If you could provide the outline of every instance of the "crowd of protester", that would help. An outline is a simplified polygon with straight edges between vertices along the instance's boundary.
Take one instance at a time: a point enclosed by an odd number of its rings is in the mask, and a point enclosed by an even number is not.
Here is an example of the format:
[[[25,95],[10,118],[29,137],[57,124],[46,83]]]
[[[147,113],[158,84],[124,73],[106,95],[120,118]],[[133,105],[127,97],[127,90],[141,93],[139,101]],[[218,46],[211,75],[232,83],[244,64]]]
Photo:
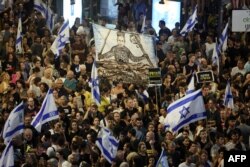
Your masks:
[[[220,53],[221,62],[219,67],[212,64],[212,54],[216,39],[218,35],[216,30],[219,6],[212,0],[197,0],[200,5],[198,14],[199,20],[193,31],[184,36],[179,34],[182,23],[176,23],[176,27],[170,30],[163,20],[159,22],[160,31],[156,32],[148,17],[144,34],[154,35],[156,39],[156,51],[162,74],[162,86],[160,86],[158,95],[152,88],[134,83],[124,83],[120,81],[108,81],[104,79],[100,84],[101,98],[101,106],[96,105],[91,98],[91,90],[88,83],[95,55],[95,45],[90,20],[86,18],[82,20],[76,17],[74,25],[70,28],[70,44],[65,47],[57,59],[49,49],[58,31],[65,19],[60,16],[52,31],[47,28],[45,19],[39,12],[33,11],[32,0],[17,0],[12,8],[6,8],[0,15],[0,57],[1,61],[0,94],[0,126],[1,132],[10,112],[22,101],[25,103],[24,116],[25,129],[23,134],[13,137],[15,166],[62,167],[77,166],[86,167],[90,166],[95,167],[107,166],[134,167],[142,166],[154,167],[160,155],[162,146],[166,151],[170,167],[213,167],[224,167],[224,161],[223,154],[225,150],[249,150],[250,120],[250,44],[248,32],[236,33],[229,31],[228,46],[225,52]],[[207,83],[196,83],[196,89],[201,88],[207,112],[207,119],[192,123],[181,129],[177,134],[164,129],[164,119],[167,115],[167,108],[170,103],[185,96],[187,87],[193,72],[207,71],[212,70],[214,77],[214,81]],[[119,12],[118,17],[117,28],[126,31],[141,33],[142,16],[150,12],[150,1],[138,0],[117,3]],[[41,134],[37,132],[30,124],[33,118],[39,110],[45,96],[49,88],[53,88],[53,94],[59,113],[59,120],[53,121],[43,125]],[[95,144],[96,138],[101,126],[106,126],[119,141],[117,155],[112,165],[107,162]],[[23,37],[22,41],[23,53],[15,53],[15,42],[17,31],[18,16],[22,17]],[[223,99],[226,83],[230,79],[234,103],[233,109],[223,106]],[[232,9],[246,8],[248,1],[244,2],[240,5],[234,6],[238,2],[234,0],[231,6],[225,3],[223,17],[223,27],[226,23]],[[184,1],[182,15],[184,19],[190,12],[196,1],[192,0]],[[4,150],[5,146],[1,138],[0,147],[0,153]],[[101,18],[98,23],[105,25],[107,20]],[[148,91],[149,97],[143,94],[144,90]]]

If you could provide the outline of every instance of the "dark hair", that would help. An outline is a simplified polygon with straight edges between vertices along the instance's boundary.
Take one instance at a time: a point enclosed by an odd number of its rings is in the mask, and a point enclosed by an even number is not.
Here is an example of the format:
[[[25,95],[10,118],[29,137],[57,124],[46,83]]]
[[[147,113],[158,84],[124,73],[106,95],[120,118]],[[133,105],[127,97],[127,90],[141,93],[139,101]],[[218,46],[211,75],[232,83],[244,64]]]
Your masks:
[[[164,25],[165,27],[165,23],[166,24],[164,20],[160,20],[159,23],[160,24]]]
[[[131,129],[127,132],[129,133],[133,136],[136,136],[136,130],[135,129]]]

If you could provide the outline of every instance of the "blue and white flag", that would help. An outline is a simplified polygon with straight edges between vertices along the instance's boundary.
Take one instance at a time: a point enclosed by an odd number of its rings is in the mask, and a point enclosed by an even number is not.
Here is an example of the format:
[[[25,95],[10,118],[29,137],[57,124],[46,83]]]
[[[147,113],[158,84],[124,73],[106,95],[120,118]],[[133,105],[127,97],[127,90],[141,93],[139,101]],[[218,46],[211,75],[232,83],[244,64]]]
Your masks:
[[[35,0],[34,3],[34,9],[41,13],[46,20],[46,24],[50,30],[51,31],[53,30],[54,24],[54,14],[52,10],[41,0]]]
[[[194,78],[194,74],[193,72],[192,77],[188,85],[188,87],[186,93],[187,94],[189,94],[195,91],[195,85]]]
[[[3,152],[2,153],[0,161],[0,167],[14,167],[14,151],[12,142],[9,142],[6,146]]]
[[[102,154],[109,163],[111,164],[114,160],[116,156],[119,143],[119,142],[115,137],[111,135],[111,133],[107,128],[101,127],[101,128],[98,134],[97,139],[95,143],[100,150]]]
[[[163,147],[159,158],[157,162],[156,167],[169,167],[168,163],[167,156],[166,152],[164,148]]]
[[[15,44],[16,48],[16,53],[23,53],[22,44],[22,24],[21,17],[19,17],[18,22],[18,26],[16,40]]]
[[[219,75],[220,64],[219,55],[219,47],[216,41],[216,45],[215,43],[212,56],[212,65],[216,65],[217,67],[217,71]]]
[[[167,127],[174,132],[176,132],[184,126],[196,121],[207,118],[206,117],[206,112],[204,104],[204,102],[202,94],[201,89],[198,90],[185,96],[170,104],[167,109],[167,116],[164,121],[165,127]]]
[[[197,10],[198,6],[196,4],[195,10],[194,10],[192,15],[190,16],[182,30],[180,32],[181,35],[184,36],[189,32],[193,30],[193,29],[196,24],[197,22],[198,24],[197,14]]]
[[[31,123],[32,126],[39,132],[41,132],[41,129],[42,125],[48,122],[59,118],[58,111],[55,102],[53,94],[53,90],[51,89],[49,89],[46,96],[45,95],[45,99],[44,99],[41,107],[40,110],[33,119]]]
[[[99,81],[97,69],[95,60],[92,67],[91,76],[90,83],[92,98],[97,105],[99,106],[101,102],[101,96],[99,88]]]
[[[70,33],[69,21],[67,20],[61,27],[56,38],[53,43],[50,49],[51,49],[51,50],[56,56],[57,57],[59,56],[60,52],[65,46],[68,43],[70,43],[69,39],[70,35],[69,33]]]
[[[6,144],[11,141],[14,136],[18,135],[23,133],[24,127],[24,106],[22,101],[21,103],[12,110],[8,118],[5,123],[2,135],[4,140],[5,145]]]
[[[221,35],[220,34],[219,43],[219,48],[220,52],[222,48],[222,51],[225,51],[227,47],[227,43],[228,33],[228,23],[227,23]]]
[[[231,90],[230,83],[228,80],[227,85],[225,90],[224,101],[223,102],[224,106],[232,109],[234,108],[234,103],[233,96]]]

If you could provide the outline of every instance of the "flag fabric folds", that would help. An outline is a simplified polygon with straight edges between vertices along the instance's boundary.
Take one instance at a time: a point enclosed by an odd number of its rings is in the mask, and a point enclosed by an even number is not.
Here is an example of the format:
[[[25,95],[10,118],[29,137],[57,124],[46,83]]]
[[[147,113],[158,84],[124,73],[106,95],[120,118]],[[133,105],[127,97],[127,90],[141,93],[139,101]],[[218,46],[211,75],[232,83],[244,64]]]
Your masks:
[[[24,106],[22,101],[21,103],[12,110],[8,118],[5,123],[2,136],[3,136],[4,142],[6,144],[11,141],[11,139],[15,136],[23,133],[24,127]]]
[[[19,17],[18,22],[18,26],[16,40],[15,44],[16,48],[16,53],[23,53],[22,44],[22,24],[21,17]]]
[[[204,104],[204,102],[202,94],[201,89],[198,90],[187,95],[170,104],[167,109],[167,116],[164,121],[165,126],[174,132],[176,132],[184,126],[193,122],[206,118],[206,112]]]
[[[49,89],[45,98],[39,111],[34,118],[31,123],[32,126],[39,132],[41,132],[41,129],[42,125],[48,122],[59,118],[58,112],[53,95],[53,90],[51,89]]]
[[[69,22],[68,19],[61,27],[56,38],[53,43],[50,49],[51,49],[51,50],[56,56],[57,58],[59,55],[60,51],[64,48],[67,43],[70,43],[69,39],[70,35],[69,36],[70,31]]]
[[[224,106],[225,106],[232,109],[234,108],[234,103],[233,96],[231,90],[230,83],[228,80],[227,85],[225,90],[224,101],[223,102]]]
[[[101,127],[101,128],[98,134],[96,142],[97,147],[99,148],[102,154],[109,163],[111,164],[114,159],[116,156],[119,143],[119,142],[115,137],[111,135],[111,133],[107,128]]]
[[[194,27],[198,21],[197,16],[197,10],[198,6],[196,5],[195,9],[192,14],[187,21],[183,28],[180,32],[181,35],[184,36],[189,32],[193,30]]]
[[[219,38],[219,50],[221,51],[222,48],[222,51],[225,51],[227,47],[227,43],[228,33],[227,35],[228,29],[228,23],[227,23],[222,33]]]
[[[14,151],[12,142],[9,142],[6,146],[3,152],[2,153],[0,161],[0,167],[14,167]]]
[[[212,65],[216,65],[217,66],[217,70],[219,74],[220,65],[219,54],[219,47],[217,43],[216,41],[216,43],[213,50],[212,59]]]
[[[163,147],[159,158],[157,162],[156,167],[169,167],[168,163],[167,156],[166,152],[164,148]]]
[[[34,3],[34,9],[40,12],[46,20],[46,24],[50,30],[51,31],[53,30],[54,22],[54,15],[52,10],[41,0],[35,0]]]
[[[188,85],[188,87],[186,93],[187,94],[189,94],[195,91],[195,87],[194,78],[194,74],[193,72],[192,77]]]
[[[101,97],[99,87],[99,80],[97,71],[96,62],[94,62],[92,67],[91,76],[91,81],[90,85],[91,89],[92,98],[97,105],[99,106],[101,102]]]

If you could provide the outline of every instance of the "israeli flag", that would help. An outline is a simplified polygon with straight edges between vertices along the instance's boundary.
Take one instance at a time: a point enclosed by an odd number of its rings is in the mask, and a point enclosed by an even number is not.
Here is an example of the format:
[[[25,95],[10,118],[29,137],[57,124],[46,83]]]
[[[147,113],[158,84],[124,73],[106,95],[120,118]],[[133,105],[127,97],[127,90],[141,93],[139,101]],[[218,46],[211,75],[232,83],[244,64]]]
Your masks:
[[[206,112],[205,108],[202,93],[200,88],[199,90],[198,90],[187,95],[170,104],[167,109],[167,116],[164,121],[165,127],[168,128],[174,132],[176,132],[184,126],[202,119],[206,119]]]
[[[39,112],[36,115],[32,121],[31,124],[38,132],[41,132],[41,129],[42,125],[48,122],[59,118],[58,112],[53,95],[53,90],[51,89],[49,89],[46,95]]]
[[[216,41],[216,43],[213,50],[212,59],[212,65],[216,65],[217,67],[217,71],[219,75],[220,64],[219,55],[219,47],[217,43]]]
[[[18,135],[23,133],[24,127],[24,106],[22,101],[21,103],[12,110],[8,118],[5,123],[2,135],[4,140],[5,145],[6,144],[11,141],[14,136]]]
[[[192,15],[190,16],[185,25],[181,31],[180,33],[183,37],[184,36],[189,32],[192,31],[194,27],[196,24],[197,22],[198,24],[197,14],[197,10],[198,6],[196,4],[195,10],[194,10]]]
[[[97,105],[99,106],[101,102],[101,97],[99,87],[99,81],[97,69],[95,60],[92,67],[90,83],[92,98]]]
[[[193,72],[192,77],[188,85],[188,87],[186,93],[187,94],[191,93],[195,91],[195,85],[194,78],[194,74]]]
[[[14,167],[14,151],[12,142],[9,142],[6,146],[3,152],[2,153],[0,161],[0,167]]]
[[[112,136],[110,131],[106,128],[102,127],[98,134],[97,139],[95,143],[100,150],[102,154],[109,163],[112,164],[112,160],[113,162],[116,156],[119,143],[119,141],[113,136]]]
[[[54,15],[52,10],[41,0],[35,0],[34,3],[34,9],[41,13],[46,20],[46,24],[50,30],[51,31],[53,30],[54,24]]]
[[[156,167],[169,167],[168,163],[167,156],[166,152],[164,148],[163,147],[159,158],[157,162]]]
[[[227,85],[225,90],[224,101],[223,102],[224,106],[232,109],[234,108],[234,103],[233,96],[231,90],[230,83],[228,80]]]
[[[221,50],[222,48],[222,51],[225,51],[227,47],[228,32],[228,23],[227,23],[221,35],[220,34],[219,43],[219,49]]]
[[[22,44],[22,24],[21,17],[19,17],[18,22],[18,26],[16,40],[15,44],[16,48],[16,53],[23,53]]]
[[[65,46],[68,43],[70,43],[69,39],[70,35],[69,33],[70,33],[69,21],[67,20],[61,27],[56,38],[53,43],[50,49],[51,49],[51,50],[56,56],[57,57],[59,56],[60,52]]]

